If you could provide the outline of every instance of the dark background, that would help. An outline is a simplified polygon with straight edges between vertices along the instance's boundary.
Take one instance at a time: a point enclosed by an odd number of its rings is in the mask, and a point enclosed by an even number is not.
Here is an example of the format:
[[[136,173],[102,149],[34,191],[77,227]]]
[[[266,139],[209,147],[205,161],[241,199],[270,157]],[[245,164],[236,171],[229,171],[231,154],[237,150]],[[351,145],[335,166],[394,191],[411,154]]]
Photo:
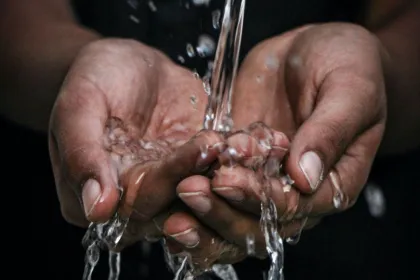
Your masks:
[[[352,209],[342,214],[326,218],[321,225],[303,234],[301,241],[297,246],[286,246],[286,280],[301,279],[383,279],[420,279],[416,273],[419,244],[416,231],[420,219],[418,213],[420,150],[403,156],[379,159],[375,163],[370,180],[382,188],[386,199],[386,212],[383,218],[375,218],[370,215],[363,195]],[[4,191],[3,232],[6,237],[3,242],[7,258],[13,265],[14,279],[25,276],[53,279],[81,279],[84,263],[84,251],[80,243],[85,230],[70,226],[62,219],[49,161],[46,135],[38,134],[0,118],[0,145],[3,157],[2,186]],[[78,1],[76,8],[81,22],[99,31],[104,35],[126,37],[142,40],[162,49],[174,58],[184,50],[185,42],[194,41],[199,32],[190,28],[199,13],[193,15],[164,12],[172,9],[168,1],[155,1],[161,12],[154,16],[144,12],[138,12],[143,21],[141,28],[127,21],[127,7],[114,1],[92,1]],[[266,37],[305,23],[339,19],[351,21],[355,18],[356,1],[283,1],[279,9],[267,7],[261,12],[261,1],[249,1],[253,6],[246,11],[260,11],[259,16],[247,16],[245,28],[250,31],[244,35],[244,53],[262,38]],[[171,279],[165,267],[159,246],[155,246],[152,255],[145,258],[139,244],[123,252],[122,279]],[[249,260],[237,266],[242,280],[261,279],[261,269],[266,263]],[[107,279],[106,255],[95,275],[95,279]],[[270,20],[284,18],[283,25],[273,29]],[[187,62],[191,68],[203,67],[202,61],[191,60]],[[29,234],[27,216],[31,218],[31,231]],[[173,34],[167,38],[155,34]],[[328,6],[327,12],[321,13],[321,8]],[[149,278],[141,276],[147,269]],[[272,6],[280,2],[268,1]],[[337,2],[343,5],[339,8]]]

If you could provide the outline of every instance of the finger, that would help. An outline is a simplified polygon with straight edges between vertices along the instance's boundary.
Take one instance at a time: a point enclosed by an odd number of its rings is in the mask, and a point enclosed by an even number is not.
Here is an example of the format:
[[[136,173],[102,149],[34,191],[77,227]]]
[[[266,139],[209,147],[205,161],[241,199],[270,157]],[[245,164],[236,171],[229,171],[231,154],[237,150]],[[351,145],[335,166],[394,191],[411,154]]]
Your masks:
[[[120,250],[137,242],[143,240],[150,242],[155,242],[161,240],[164,236],[164,223],[173,213],[184,212],[189,210],[182,202],[178,200],[170,206],[168,210],[161,213],[155,216],[149,221],[140,221],[137,219],[130,219],[118,244],[116,250]]]
[[[239,163],[246,167],[253,168],[264,163],[268,157],[275,159],[280,162],[286,154],[289,143],[288,139],[285,134],[272,130],[260,123],[255,123],[250,126],[243,132],[236,133],[228,137],[227,144],[230,149],[228,149],[219,157],[219,161],[223,164],[232,165]]]
[[[152,219],[157,214],[165,209],[172,203],[176,196],[176,185],[185,177],[205,172],[210,165],[216,160],[223,147],[223,139],[217,132],[209,131],[203,131],[187,143],[181,146],[166,158],[159,162],[148,166],[140,164],[130,169],[127,173],[123,175],[122,184],[127,191],[123,200],[121,211],[129,215],[133,214],[133,218],[145,221]]]
[[[315,102],[302,93],[298,93],[306,100],[299,100],[296,110],[300,126],[293,140],[290,151],[290,155],[286,163],[286,171],[295,181],[297,188],[304,192],[313,192],[318,188],[322,180],[345,153],[349,153],[349,147],[363,131],[371,130],[370,139],[360,142],[367,153],[354,155],[358,159],[352,162],[357,166],[347,168],[358,172],[342,176],[353,176],[352,181],[353,186],[359,186],[364,184],[374,156],[379,145],[382,134],[383,124],[379,124],[382,117],[377,105],[382,101],[378,99],[378,91],[382,90],[376,83],[360,77],[346,69],[337,69],[326,76],[320,88],[314,90],[319,91],[316,104],[309,113],[308,106],[314,106]]]
[[[79,80],[75,83],[69,83],[63,87],[52,112],[50,127],[50,151],[56,154],[52,162],[61,205],[63,212],[74,212],[73,208],[78,207],[80,198],[82,200],[84,212],[79,211],[74,220],[86,220],[83,216],[94,222],[103,222],[108,220],[114,212],[120,195],[117,184],[117,171],[103,146],[104,132],[108,119],[107,106],[102,95],[93,84],[85,80]],[[76,195],[69,195],[72,190]]]
[[[382,132],[382,126],[375,126],[359,136],[342,157],[330,171],[320,185],[318,190],[311,195],[301,196],[299,205],[299,209],[305,208],[310,209],[310,216],[317,216],[329,214],[339,211],[345,210],[354,205],[365,183],[364,178],[368,178],[371,162],[371,157],[374,157],[374,148],[371,147],[373,138],[380,138],[379,136]]]
[[[117,245],[113,250],[120,251],[125,248],[139,241],[144,240],[148,242],[155,242],[160,240],[163,236],[163,227],[164,221],[168,218],[169,214],[167,213],[162,213],[156,217],[151,221],[146,222],[142,222],[131,219],[124,230],[123,234]]]
[[[246,257],[246,253],[233,244],[229,244],[221,240],[216,234],[202,226],[200,224],[194,217],[186,213],[179,212],[170,216],[166,221],[164,225],[164,231],[167,237],[168,242],[171,246],[170,250],[174,253],[187,252],[190,256],[194,268],[203,269],[209,268],[215,263],[234,263],[240,261]]]
[[[222,167],[216,171],[215,176],[212,180],[212,190],[225,199],[231,205],[237,209],[242,210],[255,215],[260,215],[261,211],[261,203],[264,199],[263,192],[269,190],[270,196],[277,208],[278,216],[279,221],[284,221],[291,220],[298,215],[303,217],[313,209],[309,208],[311,204],[299,206],[301,196],[299,192],[291,186],[291,182],[287,176],[276,178],[271,178],[267,181],[262,181],[256,177],[255,172],[246,168],[239,166],[233,167]]]
[[[185,179],[178,186],[177,191],[180,198],[187,206],[191,208],[194,213],[201,221],[224,239],[243,248],[246,248],[246,236],[249,235],[255,236],[255,242],[256,252],[265,254],[265,241],[260,228],[259,217],[240,212],[232,207],[227,203],[213,194],[210,188],[210,181],[206,177],[200,176],[193,176]]]

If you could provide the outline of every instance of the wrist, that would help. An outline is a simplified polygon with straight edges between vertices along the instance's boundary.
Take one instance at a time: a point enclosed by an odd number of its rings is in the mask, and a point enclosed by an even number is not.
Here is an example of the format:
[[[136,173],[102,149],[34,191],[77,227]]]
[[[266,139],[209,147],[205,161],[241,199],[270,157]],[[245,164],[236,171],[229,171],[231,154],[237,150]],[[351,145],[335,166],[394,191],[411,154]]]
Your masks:
[[[31,34],[20,33],[4,51],[0,58],[7,71],[3,71],[0,80],[0,90],[5,93],[0,98],[0,111],[3,116],[15,122],[35,130],[47,132],[50,111],[62,82],[71,64],[82,47],[101,37],[97,34],[72,23],[61,23],[37,28],[38,32]]]

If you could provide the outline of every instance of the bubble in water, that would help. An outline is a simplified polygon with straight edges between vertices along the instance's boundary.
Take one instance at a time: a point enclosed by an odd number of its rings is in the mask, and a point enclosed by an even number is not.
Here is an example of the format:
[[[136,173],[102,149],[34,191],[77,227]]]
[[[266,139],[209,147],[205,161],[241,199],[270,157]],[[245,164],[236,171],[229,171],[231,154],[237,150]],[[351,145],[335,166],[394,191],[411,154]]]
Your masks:
[[[190,58],[195,57],[196,54],[195,53],[194,46],[193,48],[192,44],[188,43],[186,46],[186,50],[187,54]]]
[[[157,8],[154,2],[150,0],[149,2],[148,0],[148,5],[150,9],[152,12],[156,12],[157,10]]]
[[[196,49],[197,52],[200,57],[206,57],[210,56],[214,54],[216,45],[214,41],[209,35],[203,34],[204,35],[200,35],[198,39],[198,43]]]
[[[373,184],[368,184],[365,188],[364,195],[367,202],[370,214],[374,217],[377,218],[384,216],[386,209],[385,197],[381,189],[377,185]]]
[[[211,0],[192,0],[192,3],[196,6],[201,6],[205,5],[208,6],[210,4]]]
[[[216,10],[212,12],[212,24],[214,29],[218,30],[220,27],[220,22],[221,12],[220,10]]]

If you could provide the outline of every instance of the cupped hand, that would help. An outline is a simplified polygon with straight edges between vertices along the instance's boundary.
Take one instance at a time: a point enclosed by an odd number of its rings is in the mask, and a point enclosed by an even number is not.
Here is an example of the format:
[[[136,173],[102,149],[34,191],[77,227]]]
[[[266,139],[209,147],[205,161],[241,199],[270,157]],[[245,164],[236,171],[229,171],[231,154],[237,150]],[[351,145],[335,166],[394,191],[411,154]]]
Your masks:
[[[379,41],[373,35],[363,28],[352,24],[332,23],[304,27],[266,41],[257,46],[248,56],[241,70],[234,98],[234,123],[240,127],[255,121],[262,121],[272,128],[285,133],[292,140],[285,165],[285,171],[293,179],[295,188],[306,195],[301,196],[296,209],[296,215],[302,209],[312,209],[307,215],[318,216],[346,209],[354,204],[367,179],[384,131],[386,118],[386,99],[382,64],[384,53]]]
[[[354,204],[367,179],[384,131],[386,116],[386,100],[382,64],[383,52],[377,38],[361,27],[349,24],[335,23],[303,27],[263,42],[251,51],[241,67],[233,99],[234,122],[236,129],[242,129],[255,122],[263,122],[272,128],[271,135],[277,135],[278,142],[273,144],[288,150],[282,170],[291,176],[291,182],[282,177],[273,179],[271,195],[278,209],[279,227],[284,237],[292,237],[305,227],[309,228],[315,225],[322,216],[345,210]],[[212,180],[199,176],[189,177],[178,185],[178,196],[194,211],[196,218],[190,217],[189,223],[184,215],[177,213],[173,219],[178,223],[166,223],[166,231],[175,233],[174,228],[178,228],[175,240],[171,240],[173,252],[188,251],[196,263],[205,266],[215,262],[236,262],[246,256],[245,238],[250,234],[255,238],[257,255],[264,252],[264,241],[259,226],[260,202],[262,197],[258,195],[265,186],[256,181],[252,160],[239,159],[240,165],[221,167]],[[241,153],[252,157],[261,153],[247,134],[228,140],[229,146],[236,148],[245,147]],[[195,241],[186,246],[186,233]],[[280,153],[277,157],[282,160],[284,154]]]
[[[160,234],[159,224],[154,219],[158,213],[164,215],[176,197],[176,184],[187,176],[203,173],[210,162],[216,158],[222,140],[216,132],[200,132],[207,98],[200,80],[195,77],[192,72],[177,66],[161,53],[137,42],[126,40],[107,39],[95,42],[85,47],[73,64],[58,96],[51,116],[49,136],[50,155],[62,212],[68,222],[81,226],[87,226],[89,222],[105,222],[118,210],[121,215],[133,218],[126,231],[125,239],[127,244],[148,235]],[[204,159],[200,156],[202,147],[209,147],[208,157]],[[120,202],[121,189],[123,196]]]

